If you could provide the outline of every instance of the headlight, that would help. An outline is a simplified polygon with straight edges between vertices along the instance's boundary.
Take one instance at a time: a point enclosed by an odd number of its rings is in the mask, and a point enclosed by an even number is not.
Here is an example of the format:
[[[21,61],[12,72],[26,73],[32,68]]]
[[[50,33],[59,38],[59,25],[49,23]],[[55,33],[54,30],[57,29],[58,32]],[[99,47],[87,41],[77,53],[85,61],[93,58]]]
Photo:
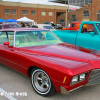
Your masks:
[[[78,76],[74,76],[72,80],[71,85],[74,84],[76,84],[78,81]]]
[[[79,77],[80,81],[81,81],[85,80],[86,76],[86,74],[84,72],[82,75],[81,73]]]
[[[84,73],[83,73],[73,77],[70,85],[73,85],[80,82],[85,80],[88,73],[88,72]]]

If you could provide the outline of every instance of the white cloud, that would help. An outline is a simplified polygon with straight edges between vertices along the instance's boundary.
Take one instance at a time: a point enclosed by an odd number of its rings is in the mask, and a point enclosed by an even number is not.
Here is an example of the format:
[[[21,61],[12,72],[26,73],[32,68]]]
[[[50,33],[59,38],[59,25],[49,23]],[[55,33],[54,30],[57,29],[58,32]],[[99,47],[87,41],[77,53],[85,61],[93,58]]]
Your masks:
[[[4,0],[2,1],[8,1],[17,2],[30,3],[34,3],[43,4],[47,4],[50,5],[48,4],[55,5],[65,5],[63,4],[56,3],[48,2],[48,0]]]
[[[17,2],[30,3],[41,4],[54,5],[66,6],[67,5],[56,3],[48,2],[48,0],[2,0],[4,1],[8,1]]]
[[[55,5],[64,6],[68,7],[68,6],[68,5],[56,3],[48,2],[48,0],[2,0],[5,1],[9,1],[16,2],[29,3],[42,4],[51,5]],[[75,7],[77,6],[70,5],[69,7],[74,8],[81,8],[79,7]]]
[[[48,3],[48,0],[27,0],[29,1],[25,0],[21,0],[27,3]]]
[[[9,1],[18,2],[31,3],[48,3],[48,0],[2,0],[5,1]]]

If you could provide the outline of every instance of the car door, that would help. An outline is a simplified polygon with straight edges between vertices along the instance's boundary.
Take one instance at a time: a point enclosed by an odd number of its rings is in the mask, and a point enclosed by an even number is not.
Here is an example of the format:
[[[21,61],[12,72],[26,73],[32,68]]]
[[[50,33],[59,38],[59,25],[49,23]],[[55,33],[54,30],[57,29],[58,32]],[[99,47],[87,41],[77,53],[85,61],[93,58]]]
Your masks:
[[[78,46],[85,47],[86,48],[97,49],[98,45],[99,37],[99,35],[96,29],[95,25],[91,24],[85,24],[85,26],[84,24],[80,33],[78,33],[76,40],[76,45]],[[93,34],[91,34],[92,31]]]
[[[19,49],[13,46],[14,42],[13,38],[14,40],[14,32],[0,32],[0,62],[3,63],[3,64],[8,66],[16,70],[18,70],[19,69],[17,65],[18,58],[16,54],[17,54],[18,50]],[[5,43],[9,42],[10,44],[8,45],[4,45],[4,42],[7,42]]]

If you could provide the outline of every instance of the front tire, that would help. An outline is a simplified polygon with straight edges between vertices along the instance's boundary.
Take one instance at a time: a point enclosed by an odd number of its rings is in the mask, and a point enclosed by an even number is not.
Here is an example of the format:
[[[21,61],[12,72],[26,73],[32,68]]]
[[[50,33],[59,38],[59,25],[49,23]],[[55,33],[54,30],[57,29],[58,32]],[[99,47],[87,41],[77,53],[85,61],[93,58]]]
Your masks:
[[[36,93],[37,93],[42,96],[49,96],[54,94],[55,93],[55,89],[52,83],[50,78],[47,73],[43,70],[38,68],[36,68],[32,70],[31,76],[31,80],[32,86]]]

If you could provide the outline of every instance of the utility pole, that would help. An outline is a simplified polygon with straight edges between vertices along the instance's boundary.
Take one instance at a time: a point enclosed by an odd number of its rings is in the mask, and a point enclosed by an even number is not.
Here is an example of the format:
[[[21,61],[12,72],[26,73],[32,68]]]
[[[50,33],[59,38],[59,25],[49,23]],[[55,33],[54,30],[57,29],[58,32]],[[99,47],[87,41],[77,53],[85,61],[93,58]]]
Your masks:
[[[69,22],[68,23],[68,18],[69,6],[69,0],[67,0],[65,0],[65,4],[66,6],[67,2],[68,1],[68,13],[66,8],[66,12],[65,23],[66,28]]]
[[[65,27],[67,27],[67,8],[66,10],[65,21]],[[65,6],[67,4],[67,0],[65,0]]]
[[[69,11],[69,0],[68,1],[68,13]]]
[[[69,0],[68,1],[68,7],[67,18],[67,27],[69,23],[68,17],[69,9]]]

